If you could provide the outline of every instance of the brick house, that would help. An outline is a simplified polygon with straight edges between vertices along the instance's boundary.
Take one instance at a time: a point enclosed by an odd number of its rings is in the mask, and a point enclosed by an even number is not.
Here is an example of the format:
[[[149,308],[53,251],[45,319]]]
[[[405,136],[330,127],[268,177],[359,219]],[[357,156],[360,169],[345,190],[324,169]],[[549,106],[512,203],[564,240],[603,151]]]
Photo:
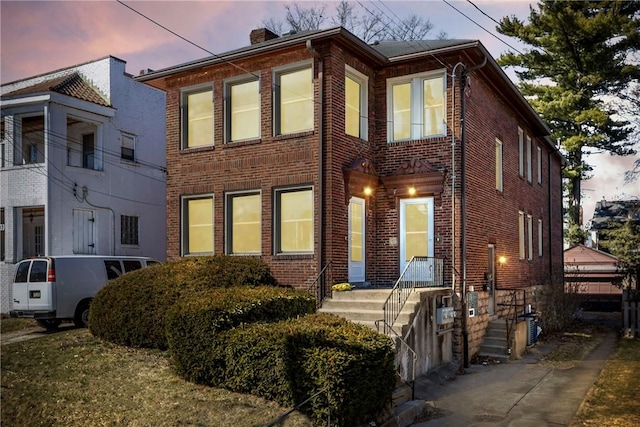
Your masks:
[[[547,136],[551,133],[478,40],[454,40],[365,43],[341,27],[280,36],[262,28],[250,34],[251,45],[216,56],[146,73],[135,78],[167,92],[167,258],[202,254],[223,253],[263,257],[280,282],[304,289],[311,287],[322,271],[330,271],[330,279],[318,290],[320,299],[330,294],[330,284],[348,281],[358,287],[351,294],[383,288],[387,294],[413,260],[422,262],[430,271],[421,284],[435,292],[426,298],[427,312],[451,305],[458,312],[452,327],[436,324],[426,328],[440,350],[423,370],[457,357],[461,359],[477,353],[489,320],[498,317],[510,289],[524,289],[533,299],[533,289],[554,274],[562,275],[561,157]]]
[[[142,255],[155,257],[162,260],[166,258],[165,217],[165,154],[164,139],[165,117],[165,93],[135,81],[125,71],[125,61],[111,56],[1,85],[0,195],[0,281],[2,313],[8,313],[12,306],[11,284],[16,263],[22,259],[40,255],[94,254],[99,255]]]

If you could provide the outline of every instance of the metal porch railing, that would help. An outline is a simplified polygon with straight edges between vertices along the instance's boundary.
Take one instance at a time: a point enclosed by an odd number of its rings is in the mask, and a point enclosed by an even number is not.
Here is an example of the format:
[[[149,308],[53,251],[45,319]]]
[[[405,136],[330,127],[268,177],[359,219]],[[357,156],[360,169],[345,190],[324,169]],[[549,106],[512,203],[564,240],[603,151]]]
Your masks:
[[[396,372],[401,380],[410,386],[412,391],[412,400],[415,400],[415,371],[418,358],[417,354],[413,348],[394,330],[392,326],[387,324],[385,319],[375,321],[377,331],[380,332],[380,322],[384,323],[384,329],[391,332],[396,340],[396,353],[395,366]],[[397,342],[400,342],[400,349],[398,349]]]
[[[325,298],[330,297],[332,290],[331,285],[332,277],[331,279],[332,269],[332,260],[329,260],[325,265],[309,287],[308,292],[316,297],[316,308],[320,308]]]
[[[431,257],[413,257],[396,282],[383,306],[385,333],[388,333],[387,326],[392,327],[409,297],[415,288],[444,287],[443,260]]]

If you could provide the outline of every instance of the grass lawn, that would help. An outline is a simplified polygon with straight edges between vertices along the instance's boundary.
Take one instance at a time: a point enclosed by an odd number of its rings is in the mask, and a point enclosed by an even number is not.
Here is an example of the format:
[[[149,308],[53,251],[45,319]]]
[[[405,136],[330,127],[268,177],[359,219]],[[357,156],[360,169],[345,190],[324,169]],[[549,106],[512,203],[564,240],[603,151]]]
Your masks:
[[[257,397],[189,383],[174,375],[167,352],[126,348],[99,341],[85,329],[71,329],[29,340],[2,345],[1,355],[1,424],[8,426],[172,426],[179,425],[233,427],[265,425],[288,410],[274,403]],[[309,427],[314,425],[307,418],[296,412],[282,425],[293,427]],[[2,319],[2,333],[6,329]]]
[[[614,353],[607,361],[598,379],[590,391],[573,422],[571,426],[598,426],[617,427],[640,426],[640,339],[628,339],[620,338]]]
[[[32,319],[14,318],[2,318],[0,322],[0,334],[3,334],[17,331],[29,328],[33,328],[38,327],[37,323]]]

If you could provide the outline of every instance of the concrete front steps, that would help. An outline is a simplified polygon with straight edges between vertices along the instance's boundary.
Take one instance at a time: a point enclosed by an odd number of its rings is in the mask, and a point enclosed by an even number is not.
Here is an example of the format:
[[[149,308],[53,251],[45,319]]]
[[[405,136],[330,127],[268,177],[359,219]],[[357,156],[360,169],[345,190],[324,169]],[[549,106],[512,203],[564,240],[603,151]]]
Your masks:
[[[325,300],[322,306],[318,311],[343,317],[353,322],[365,325],[377,330],[376,321],[380,320],[379,326],[381,334],[384,329],[383,321],[384,317],[383,306],[392,289],[354,289],[350,291],[332,292],[332,297]],[[412,388],[406,384],[400,384],[395,390],[392,397],[392,410],[387,420],[383,423],[381,427],[407,427],[413,424],[416,418],[423,414],[426,402],[422,400],[412,400]],[[418,307],[420,296],[418,292],[413,292],[410,296],[393,327],[398,334],[403,335],[408,329]],[[390,336],[395,339],[395,335],[391,331]]]
[[[487,360],[498,361],[501,363],[507,363],[508,359],[510,358],[509,345],[507,338],[507,329],[504,317],[496,320],[490,321],[487,327],[484,338],[477,355],[480,360]]]
[[[383,321],[384,317],[383,306],[392,289],[355,289],[350,291],[332,292],[332,297],[325,300],[322,306],[318,311],[324,313],[333,314],[361,324],[366,325],[377,331],[376,321],[380,320],[380,332],[383,332]],[[413,319],[420,297],[419,293],[413,292],[407,301],[393,327],[396,332],[400,335],[405,332]]]

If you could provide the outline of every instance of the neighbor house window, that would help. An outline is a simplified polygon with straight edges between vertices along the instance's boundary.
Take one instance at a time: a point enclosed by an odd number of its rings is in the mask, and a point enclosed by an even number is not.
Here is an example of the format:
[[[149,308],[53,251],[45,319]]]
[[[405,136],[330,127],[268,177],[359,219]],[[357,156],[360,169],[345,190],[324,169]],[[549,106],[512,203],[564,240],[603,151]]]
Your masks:
[[[246,76],[241,80],[235,79],[226,83],[225,87],[226,95],[226,140],[229,142],[243,140],[256,139],[260,137],[260,93],[259,80],[253,77],[248,80]]]
[[[213,195],[184,197],[182,201],[182,255],[207,254],[212,254],[214,251],[214,217],[213,204],[214,200]]]
[[[91,169],[95,169],[95,134],[93,133],[82,135],[82,150],[83,168]]]
[[[275,253],[309,253],[313,251],[314,235],[313,206],[313,189],[309,187],[304,188],[293,188],[276,190],[275,195],[275,204],[276,208],[275,215]]]
[[[213,112],[214,108],[213,91],[211,87],[206,87],[182,92],[181,98],[182,128],[182,149],[209,146],[214,145],[214,119]]]
[[[496,139],[495,146],[495,162],[496,186],[496,190],[503,192],[503,145],[500,140]]]
[[[389,79],[387,83],[388,103],[388,141],[397,141],[424,138],[446,134],[445,111],[445,73],[430,73]]]
[[[135,155],[136,137],[130,134],[122,133],[121,136],[121,159],[131,161],[135,161]]]
[[[44,116],[40,115],[41,116],[23,117],[19,122],[22,146],[22,150],[18,149],[14,150],[15,162],[17,164],[27,164],[44,163],[44,159],[45,147],[44,143],[45,137],[45,127]],[[17,157],[22,153],[22,158]]]
[[[314,123],[314,98],[313,71],[311,65],[305,65],[295,68],[288,68],[275,71],[275,97],[274,126],[276,135],[293,133],[312,130]]]
[[[542,184],[542,161],[541,148],[539,145],[537,148],[537,180],[538,184]]]
[[[521,260],[525,259],[526,254],[525,253],[525,216],[524,212],[520,211],[519,214],[518,235],[519,237],[519,259]]]
[[[121,215],[121,244],[126,245],[139,245],[139,220],[138,216]]]
[[[345,76],[345,133],[352,136],[367,140],[368,134],[368,110],[367,106],[368,100],[367,94],[368,88],[368,77],[346,65]]]
[[[527,135],[526,142],[526,159],[527,177],[527,181],[530,182],[532,181],[532,149],[531,138]]]
[[[522,129],[518,127],[518,145],[519,167],[519,176],[524,176],[524,133]]]
[[[528,255],[528,259],[531,260],[533,259],[533,238],[532,217],[531,215],[527,215],[527,225]]]
[[[261,194],[258,192],[251,193],[234,193],[226,195],[226,252],[230,254],[261,254]]]
[[[543,224],[542,219],[538,219],[538,253],[539,257],[543,257]]]

